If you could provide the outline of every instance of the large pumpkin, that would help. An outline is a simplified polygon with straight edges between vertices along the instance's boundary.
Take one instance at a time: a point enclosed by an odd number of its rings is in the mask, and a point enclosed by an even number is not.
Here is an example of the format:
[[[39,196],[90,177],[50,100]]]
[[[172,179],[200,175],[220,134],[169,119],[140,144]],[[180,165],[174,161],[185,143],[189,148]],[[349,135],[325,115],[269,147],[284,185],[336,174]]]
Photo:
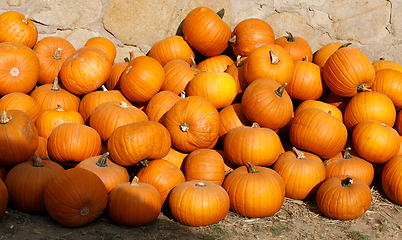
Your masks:
[[[6,11],[0,15],[0,31],[1,33],[0,38],[0,42],[12,42],[19,43],[31,48],[36,44],[38,36],[38,31],[34,23],[29,19],[29,15],[24,15],[18,12],[14,11]]]
[[[108,202],[108,193],[105,186],[99,177],[94,173],[88,170],[80,168],[74,168],[61,172],[50,181],[47,186],[44,195],[44,201],[46,209],[50,216],[63,226],[75,228],[83,226],[97,219],[105,210]]]

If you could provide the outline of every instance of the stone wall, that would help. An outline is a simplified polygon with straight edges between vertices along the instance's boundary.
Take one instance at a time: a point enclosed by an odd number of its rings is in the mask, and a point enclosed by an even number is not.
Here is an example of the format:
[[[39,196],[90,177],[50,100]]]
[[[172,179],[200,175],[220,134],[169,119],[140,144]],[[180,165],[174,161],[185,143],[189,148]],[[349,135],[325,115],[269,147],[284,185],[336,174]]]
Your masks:
[[[35,22],[39,32],[39,39],[48,36],[59,36],[68,40],[78,49],[90,38],[96,36],[106,37],[114,42],[117,48],[116,62],[121,62],[128,57],[128,51],[133,50],[136,56],[145,55],[153,44],[169,36],[176,34],[181,22],[192,9],[199,6],[206,6],[216,11],[225,8],[224,20],[233,28],[242,20],[253,17],[262,19],[269,23],[274,30],[276,38],[286,35],[287,30],[292,32],[294,36],[302,37],[308,41],[314,51],[331,42],[350,42],[357,48],[367,54],[372,62],[382,57],[402,64],[402,54],[398,54],[402,49],[402,1],[392,0],[224,0],[83,0],[0,0],[0,13],[10,10],[18,11],[24,14],[29,14],[31,20]]]

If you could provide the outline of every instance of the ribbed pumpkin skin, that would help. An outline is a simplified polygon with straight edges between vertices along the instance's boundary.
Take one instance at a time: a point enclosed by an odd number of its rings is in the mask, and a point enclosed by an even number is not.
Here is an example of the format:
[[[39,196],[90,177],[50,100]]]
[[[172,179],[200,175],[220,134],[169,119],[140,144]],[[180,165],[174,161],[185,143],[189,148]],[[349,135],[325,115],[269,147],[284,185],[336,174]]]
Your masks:
[[[50,36],[42,39],[35,44],[33,51],[37,54],[40,64],[40,70],[38,82],[40,85],[53,83],[54,78],[58,77],[58,74],[62,65],[67,58],[76,51],[73,45],[67,40],[61,37],[54,36]]]
[[[351,97],[357,94],[359,90],[359,85],[364,84],[366,88],[369,88],[373,83],[375,75],[374,67],[369,59],[364,53],[357,49],[349,46],[350,47],[343,47],[333,53],[327,60],[323,68],[323,76],[326,83],[330,90],[339,96],[344,97]]]
[[[49,156],[47,148],[47,144],[48,140],[46,138],[39,136],[38,137],[38,148],[36,149],[35,154],[39,156],[40,158],[44,158],[45,157],[49,158]]]
[[[391,99],[384,94],[373,91],[368,92],[361,92],[356,95],[351,99],[346,107],[344,114],[344,122],[348,130],[352,132],[356,125],[365,120],[376,120],[385,124],[390,127],[394,126],[396,119],[396,112],[395,107]]]
[[[390,98],[394,104],[396,109],[398,110],[402,108],[402,72],[397,70],[391,69],[381,69],[383,70],[376,71],[375,80],[372,86],[371,85],[371,90],[374,91],[379,92],[384,94]]]
[[[61,172],[50,181],[46,188],[44,195],[44,200],[46,209],[50,216],[63,226],[70,227],[78,227],[83,226],[93,221],[101,215],[106,208],[108,201],[108,194],[106,188],[100,178],[95,174],[86,169],[78,168],[74,168]]]
[[[165,115],[168,110],[177,102],[182,99],[182,98],[175,94],[175,93],[168,91],[160,91],[160,92],[153,96],[146,106],[145,111],[146,115],[148,116],[149,120],[158,122],[162,123]]]
[[[109,153],[105,153],[104,155],[99,155],[90,157],[82,161],[74,167],[77,168],[82,168],[90,171],[94,173],[101,179],[105,186],[108,193],[116,186],[121,183],[129,182],[129,175],[127,169],[111,161],[108,157]]]
[[[376,72],[382,69],[393,69],[395,70],[402,71],[402,66],[394,61],[390,60],[382,59],[382,58],[378,60],[373,62],[373,66]]]
[[[295,111],[295,116],[303,110],[309,108],[315,108],[323,110],[323,111],[328,113],[330,110],[332,116],[337,118],[338,119],[343,122],[343,114],[340,109],[333,105],[321,101],[315,100],[305,100],[297,107]]]
[[[165,156],[161,159],[164,159],[172,163],[178,167],[180,169],[182,169],[183,165],[183,162],[186,157],[189,153],[184,152],[176,149],[172,147],[171,148],[166,156]]]
[[[156,188],[150,184],[144,183],[135,183],[133,179],[133,183],[128,182],[119,184],[109,193],[109,197],[107,211],[108,216],[117,224],[127,226],[143,226],[154,222],[158,217],[162,207],[160,194]]]
[[[143,121],[127,124],[119,127],[114,130],[109,139],[107,146],[111,159],[116,163],[123,166],[131,166],[145,159],[158,159],[164,157],[169,152],[171,145],[171,139],[168,131],[162,124],[152,121]]]
[[[232,39],[236,35],[235,40],[231,41],[231,45],[234,53],[237,57],[239,55],[243,57],[247,56],[255,49],[263,45],[269,44],[273,44],[275,41],[275,37],[274,32],[271,26],[266,22],[258,18],[250,18],[243,20],[236,25],[231,35]]]
[[[176,59],[180,59],[190,64],[192,63],[191,57],[196,57],[193,51],[187,42],[180,36],[173,35],[166,38],[154,44],[151,48],[149,52],[149,56],[155,59],[164,67],[169,61]]]
[[[317,64],[321,69],[324,67],[325,63],[331,55],[343,45],[343,43],[339,43],[337,42],[335,43],[330,43],[320,48],[314,55],[313,63]]]
[[[349,220],[358,218],[364,214],[369,208],[371,204],[372,196],[369,186],[362,180],[356,177],[345,175],[337,175],[325,181],[318,190],[316,198],[318,207],[324,215],[330,218],[342,220]],[[353,182],[349,187],[342,186],[342,180],[348,177],[352,178]]]
[[[114,61],[116,56],[116,48],[113,42],[110,40],[104,37],[93,37],[89,39],[88,39],[84,46],[96,47],[97,48],[103,51],[108,57],[111,63],[113,64]]]
[[[283,204],[285,199],[285,187],[284,182],[280,175],[275,171],[269,168],[257,166],[255,167],[258,172],[250,172],[246,166],[241,166],[232,171],[226,178],[223,184],[223,188],[227,191],[230,198],[230,210],[246,217],[266,217],[271,216],[279,210]]]
[[[39,76],[39,70],[40,66],[38,57],[33,51],[33,50],[24,45],[18,43],[10,42],[4,42],[0,44],[0,59],[2,60],[2,64],[0,66],[0,96],[3,95],[14,92],[20,92],[28,94],[32,90],[36,84],[38,80]],[[2,36],[7,34],[2,33]]]
[[[162,66],[158,61],[153,58],[146,56],[139,56],[130,61],[125,70],[122,74],[120,80],[120,87],[123,94],[126,98],[133,102],[138,103],[146,102],[150,100],[155,94],[159,92],[162,86],[164,81],[165,73]]]
[[[7,118],[12,117],[9,122],[0,122],[0,165],[14,165],[25,161],[29,159],[36,150],[38,146],[38,134],[37,130],[35,126],[27,114],[20,110],[6,110],[0,113],[6,112]]]
[[[96,130],[88,126],[78,123],[63,123],[54,128],[49,137],[48,142],[48,150],[50,158],[63,166],[75,166],[75,165],[89,157],[99,155],[102,147],[101,139],[99,135]]]
[[[76,51],[65,60],[60,70],[59,75],[61,81],[67,90],[76,95],[83,95],[94,91],[103,85],[110,76],[111,72],[112,64],[107,55],[101,50],[94,47],[86,46]]]
[[[38,32],[36,26],[32,21],[27,18],[26,20],[24,15],[18,12],[14,11],[6,11],[0,15],[0,32],[2,33],[0,37],[0,42],[14,42],[22,44],[30,48],[34,47],[37,41],[38,36]]]
[[[306,150],[315,153],[323,159],[327,159],[335,156],[343,149],[347,141],[348,133],[346,126],[338,119],[319,109],[313,108],[307,108],[295,116],[289,130],[289,137],[293,145],[299,149]]]
[[[8,204],[8,198],[9,200],[8,192],[7,188],[2,179],[0,177],[0,219],[3,216],[7,208]]]
[[[111,74],[109,78],[105,83],[106,88],[112,90],[120,90],[120,78],[122,74],[126,68],[128,64],[128,62],[121,62],[113,64],[111,71]]]
[[[171,192],[169,199],[169,206],[174,219],[185,225],[196,227],[210,225],[218,222],[225,218],[229,211],[230,205],[230,200],[226,191],[220,186],[207,181],[194,180],[182,183],[176,186]]]
[[[252,124],[251,123],[247,118],[244,113],[242,109],[241,103],[236,103],[224,108],[220,111],[219,112],[221,121],[220,130],[219,132],[221,144],[223,144],[223,140],[228,132],[235,127],[242,126],[249,126]]]
[[[401,190],[402,184],[402,156],[395,156],[386,163],[383,169],[382,174],[382,180],[381,178],[382,187],[387,197],[391,199],[394,203],[401,205],[402,205],[402,188]]]
[[[6,95],[0,98],[0,111],[7,110],[20,110],[24,112],[29,116],[33,123],[35,123],[37,119],[41,112],[41,108],[40,106],[31,96],[24,93],[17,92],[13,92]]]
[[[167,63],[164,67],[165,75],[165,79],[161,88],[162,91],[170,91],[178,95],[179,95],[185,90],[186,86],[191,79],[197,75],[197,71],[195,67],[180,59],[176,59]]]
[[[361,157],[370,162],[375,163],[379,163],[381,164],[386,162],[390,159],[398,154],[401,142],[401,139],[398,133],[394,128],[384,125],[380,122],[375,120],[366,120],[361,122],[354,128],[352,138],[354,147],[356,151]]]
[[[308,60],[306,61],[312,62],[313,58],[313,54],[311,49],[307,41],[304,39],[300,37],[294,37],[288,31],[288,36],[283,36],[276,39],[275,40],[275,44],[276,44],[282,47],[289,52],[290,56],[291,55],[294,62],[299,61]]]
[[[216,56],[210,57],[197,64],[197,67],[196,67],[198,71],[220,72],[224,72],[228,67],[230,65],[234,63],[233,59],[226,55],[220,55]]]
[[[183,173],[179,167],[168,161],[163,159],[154,159],[156,160],[149,161],[146,166],[139,171],[137,175],[139,182],[146,183],[153,185],[159,192],[161,197],[161,204],[163,205],[169,194],[171,190],[179,184],[186,181]]]
[[[295,150],[291,151],[287,151],[279,156],[274,165],[273,168],[281,176],[285,183],[286,197],[298,200],[305,200],[314,197],[320,185],[325,179],[325,167],[321,159],[316,155],[308,152],[304,152],[299,150],[295,153]]]
[[[55,176],[64,171],[64,168],[55,162],[48,160],[41,160],[41,164],[36,166],[33,164],[38,160],[34,158],[34,160],[29,160],[15,165],[8,173],[5,180],[9,195],[10,204],[16,209],[25,213],[37,214],[46,212],[43,196],[47,185]],[[40,159],[37,155],[36,157]]]
[[[166,113],[166,117],[163,124],[169,131],[172,141],[172,145],[178,149],[185,152],[190,152],[200,148],[214,148],[219,136],[220,120],[219,112],[217,110],[209,100],[199,96],[190,96],[179,101]]]
[[[207,7],[197,7],[188,13],[183,22],[183,34],[186,41],[193,47],[203,55],[208,57],[220,55],[228,46],[231,36],[231,29],[229,25],[224,21],[211,9]]]

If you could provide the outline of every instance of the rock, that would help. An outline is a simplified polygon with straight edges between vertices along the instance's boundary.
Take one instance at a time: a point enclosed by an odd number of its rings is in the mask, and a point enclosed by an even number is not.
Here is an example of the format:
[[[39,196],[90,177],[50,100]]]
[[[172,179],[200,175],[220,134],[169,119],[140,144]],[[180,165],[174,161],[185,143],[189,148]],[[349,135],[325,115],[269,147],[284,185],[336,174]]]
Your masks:
[[[311,10],[308,12],[310,18],[311,26],[316,29],[319,30],[327,31],[332,28],[332,22],[328,14],[322,11],[316,10]]]
[[[307,8],[315,6],[321,6],[324,4],[325,0],[318,0],[314,1],[308,0],[276,0],[274,5],[275,8],[281,8],[296,7],[300,7]]]
[[[138,47],[126,46],[122,47],[117,47],[116,50],[116,54],[115,63],[126,62],[128,62],[130,57],[129,54],[130,51],[133,51],[134,55],[134,58],[140,56],[144,56],[145,54],[145,53],[141,51]]]

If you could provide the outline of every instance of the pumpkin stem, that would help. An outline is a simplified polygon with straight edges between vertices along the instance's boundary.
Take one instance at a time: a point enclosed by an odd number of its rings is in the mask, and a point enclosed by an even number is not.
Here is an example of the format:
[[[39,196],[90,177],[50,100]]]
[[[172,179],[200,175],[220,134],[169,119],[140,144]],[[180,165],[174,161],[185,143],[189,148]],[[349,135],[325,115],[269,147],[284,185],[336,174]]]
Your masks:
[[[350,43],[346,43],[342,45],[338,48],[338,50],[342,48],[347,47],[352,44]]]
[[[229,39],[229,42],[235,44],[236,44],[237,36],[235,35]]]
[[[138,182],[139,180],[137,176],[134,176],[134,177],[130,185],[133,186],[139,186]]]
[[[328,114],[332,116],[333,112],[330,110],[329,109]]]
[[[351,177],[347,177],[341,181],[342,186],[345,187],[350,187],[351,184],[353,184],[353,179]]]
[[[18,76],[20,72],[18,68],[17,67],[13,67],[12,69],[11,67],[10,74],[11,76],[16,77]]]
[[[223,7],[222,9],[217,12],[216,14],[222,19],[224,15],[225,11]]]
[[[207,185],[203,182],[199,182],[194,185],[197,187],[206,187]]]
[[[386,59],[384,57],[381,57],[378,59],[382,61]]]
[[[108,166],[106,162],[107,160],[108,155],[109,157],[109,152],[105,152],[99,159],[96,163],[97,166],[102,167],[106,167]]]
[[[133,60],[134,58],[134,52],[133,51],[129,51],[129,61]]]
[[[184,124],[183,122],[180,126],[182,132],[188,132],[189,130],[189,124],[188,124],[184,122]]]
[[[129,108],[128,107],[128,104],[126,102],[122,101],[120,105],[120,107],[124,108],[125,109]]]
[[[372,90],[368,88],[366,88],[366,85],[363,81],[363,83],[359,84],[357,88],[357,91],[360,92],[368,92]]]
[[[260,126],[257,122],[253,122],[251,128],[259,128]]]
[[[292,149],[296,154],[297,155],[296,158],[298,159],[302,159],[306,158],[303,152],[302,152],[297,149],[295,148],[297,147],[293,147]]]
[[[61,59],[62,57],[61,48],[58,47],[55,52],[51,55],[56,61]]]
[[[28,14],[26,15],[25,16],[23,20],[22,18],[22,22],[26,25],[28,25],[28,22],[29,18],[28,20],[29,14]]]
[[[259,173],[259,172],[254,164],[250,162],[247,162],[246,165],[248,172],[249,173]]]
[[[307,62],[308,62],[308,57],[307,54],[303,60]]]
[[[4,109],[1,113],[0,118],[0,122],[1,124],[5,124],[9,123],[12,118],[12,116],[7,117],[7,114],[5,110]]]
[[[59,78],[55,77],[52,88],[50,89],[53,91],[59,91],[60,89],[58,83],[58,79]]]
[[[343,158],[344,159],[351,159],[352,157],[349,151],[352,149],[349,147],[348,146],[345,150],[345,152]]]
[[[63,110],[62,105],[58,104],[57,105],[56,111],[64,111],[64,108]]]
[[[183,100],[186,96],[186,94],[184,90],[180,93],[180,96]]]
[[[38,155],[34,153],[32,157],[33,159],[33,166],[36,167],[43,167],[42,160]]]
[[[197,70],[196,65],[197,65],[195,61],[195,59],[193,55],[190,55],[191,64],[191,68],[195,70]]]
[[[276,95],[280,97],[284,96],[283,95],[284,90],[287,84],[286,82],[276,90],[275,91]]]
[[[103,91],[108,91],[108,89],[103,85],[101,86],[102,90]]]
[[[84,216],[88,215],[90,211],[88,207],[85,207],[80,210],[80,215]]]
[[[149,166],[148,165],[148,159],[143,159],[145,160],[141,160],[140,163],[145,167]]]
[[[280,60],[277,55],[275,55],[272,49],[270,50],[271,64],[275,65],[279,63],[280,61]]]
[[[286,32],[288,35],[287,41],[290,42],[295,42],[295,40],[293,36],[290,32]]]

